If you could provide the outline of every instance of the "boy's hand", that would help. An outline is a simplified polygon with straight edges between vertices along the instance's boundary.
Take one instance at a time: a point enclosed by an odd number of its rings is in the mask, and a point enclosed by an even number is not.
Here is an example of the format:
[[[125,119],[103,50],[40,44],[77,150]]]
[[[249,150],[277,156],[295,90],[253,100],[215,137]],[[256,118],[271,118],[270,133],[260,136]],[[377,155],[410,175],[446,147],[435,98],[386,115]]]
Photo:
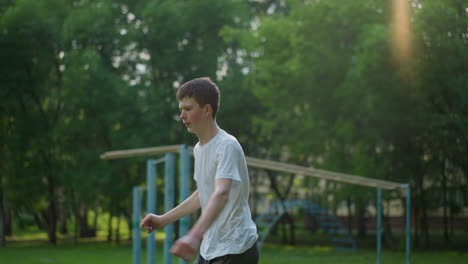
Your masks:
[[[140,227],[146,229],[148,233],[150,233],[156,229],[161,229],[163,228],[168,224],[164,222],[163,217],[158,215],[152,214],[148,214],[142,219]]]
[[[176,241],[170,252],[174,255],[183,259],[188,262],[192,259],[195,255],[196,254],[201,242],[201,237],[193,235],[189,234],[183,237]]]

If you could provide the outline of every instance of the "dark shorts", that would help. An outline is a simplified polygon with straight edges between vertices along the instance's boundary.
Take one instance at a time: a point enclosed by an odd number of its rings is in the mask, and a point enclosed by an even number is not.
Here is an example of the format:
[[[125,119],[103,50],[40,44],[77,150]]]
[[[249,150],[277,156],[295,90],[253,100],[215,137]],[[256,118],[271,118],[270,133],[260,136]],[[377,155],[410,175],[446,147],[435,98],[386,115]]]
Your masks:
[[[255,244],[249,249],[243,253],[239,254],[231,254],[219,257],[217,257],[211,260],[205,260],[200,254],[194,263],[195,264],[240,264],[238,263],[245,264],[258,264],[259,258],[259,251],[258,246],[256,241]]]

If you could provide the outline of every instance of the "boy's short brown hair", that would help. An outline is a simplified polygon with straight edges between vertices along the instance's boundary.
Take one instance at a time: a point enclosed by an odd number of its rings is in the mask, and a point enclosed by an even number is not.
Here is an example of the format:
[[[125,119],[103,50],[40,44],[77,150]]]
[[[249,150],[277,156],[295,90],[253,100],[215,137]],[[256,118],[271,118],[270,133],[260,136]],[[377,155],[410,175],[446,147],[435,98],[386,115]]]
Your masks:
[[[220,100],[220,94],[218,86],[208,77],[203,77],[201,78],[197,78],[187,82],[180,86],[177,93],[177,97],[179,101],[186,97],[192,98],[202,107],[208,104],[210,104],[212,108],[212,115],[213,119],[214,119],[219,108]]]

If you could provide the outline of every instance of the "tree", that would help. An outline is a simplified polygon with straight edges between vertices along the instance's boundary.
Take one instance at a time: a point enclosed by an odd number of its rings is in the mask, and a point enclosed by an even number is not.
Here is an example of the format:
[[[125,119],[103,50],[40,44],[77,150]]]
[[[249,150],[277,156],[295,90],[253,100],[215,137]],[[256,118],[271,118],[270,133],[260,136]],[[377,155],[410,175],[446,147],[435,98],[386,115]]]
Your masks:
[[[401,64],[393,58],[392,28],[390,23],[393,10],[379,1],[364,0],[360,1],[319,1],[315,2],[287,1],[286,11],[260,17],[254,29],[240,31],[233,30],[228,33],[231,38],[238,40],[251,56],[244,66],[249,68],[248,80],[249,85],[260,100],[265,110],[265,115],[256,119],[261,136],[268,141],[269,155],[287,153],[288,159],[293,162],[371,177],[410,183],[414,189],[419,234],[428,242],[427,212],[430,208],[429,200],[433,200],[426,187],[439,177],[440,161],[445,159],[456,160],[459,167],[466,163],[466,104],[462,102],[466,92],[466,73],[461,69],[466,68],[466,14],[460,1],[411,2],[413,8],[411,29],[414,52],[407,64]],[[434,21],[439,21],[435,27],[428,26]],[[448,60],[446,54],[454,54]],[[342,194],[353,192],[351,188]]]
[[[62,1],[44,1],[40,3],[26,0],[17,2],[6,9],[1,21],[2,35],[4,46],[3,53],[5,58],[11,58],[11,64],[8,68],[9,77],[5,79],[4,93],[6,102],[4,110],[11,129],[8,133],[9,138],[7,147],[13,161],[12,170],[8,171],[20,178],[9,183],[17,185],[16,190],[20,190],[16,197],[23,200],[22,205],[30,208],[37,207],[41,210],[48,210],[44,214],[47,223],[49,239],[52,243],[56,242],[55,230],[56,222],[55,212],[56,208],[55,190],[60,181],[58,162],[59,158],[56,146],[58,140],[57,135],[53,133],[59,119],[61,103],[60,96],[62,84],[57,62],[59,47],[55,41],[59,38],[60,25],[67,9],[67,3]],[[39,205],[42,198],[48,203]],[[49,10],[57,10],[51,14]]]

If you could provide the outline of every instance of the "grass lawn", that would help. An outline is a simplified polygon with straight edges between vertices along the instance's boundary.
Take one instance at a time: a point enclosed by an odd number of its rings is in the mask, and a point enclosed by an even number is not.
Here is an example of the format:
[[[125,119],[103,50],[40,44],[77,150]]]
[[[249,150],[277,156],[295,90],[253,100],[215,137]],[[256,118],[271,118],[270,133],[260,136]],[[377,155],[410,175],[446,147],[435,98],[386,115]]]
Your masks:
[[[56,246],[44,245],[15,245],[4,248],[0,248],[0,263],[5,264],[36,264],[49,263],[72,264],[103,264],[107,263],[116,264],[132,264],[132,249],[130,244],[120,245],[111,245],[104,243],[83,243],[76,246],[70,245],[60,245]],[[337,264],[341,263],[354,264],[376,263],[376,256],[375,251],[366,249],[360,250],[356,253],[336,251],[326,247],[287,246],[271,245],[266,244],[261,248],[261,264],[311,264],[316,263]],[[426,252],[414,252],[412,256],[412,264],[468,264],[468,252],[454,251],[430,251]],[[405,257],[404,252],[398,252],[384,251],[382,258],[382,263],[405,263]],[[143,252],[142,259],[142,264],[146,263],[146,256]],[[161,254],[158,254],[158,263],[162,263],[161,258]],[[172,263],[178,263],[177,260]]]
[[[121,233],[122,244],[118,245],[105,242],[106,238],[106,228],[99,228],[98,237],[89,239],[80,238],[78,245],[73,245],[73,235],[64,236],[58,235],[59,246],[52,246],[47,243],[47,235],[44,231],[33,229],[15,230],[15,237],[7,237],[7,247],[0,249],[0,264],[132,264],[132,247],[128,237],[129,233],[126,227],[122,226]],[[268,243],[262,246],[261,251],[260,264],[376,264],[375,240],[373,234],[366,240],[358,241],[358,253],[338,251],[326,246],[288,246],[278,245],[282,238],[272,236],[267,239]],[[468,264],[468,236],[459,234],[453,238],[452,244],[444,243],[442,237],[434,237],[432,244],[438,250],[412,251],[412,264]],[[312,244],[329,245],[329,238],[319,232],[311,234],[302,229],[299,224],[296,238],[300,245]],[[399,243],[398,251],[384,250],[382,257],[382,264],[405,263],[404,243]],[[162,254],[161,250],[164,233],[160,231],[155,234],[158,242],[157,264],[162,264]],[[141,264],[146,264],[146,249],[142,249]],[[142,231],[142,246],[146,244],[146,233]],[[180,263],[174,257],[174,264]],[[403,237],[398,237],[399,241],[403,241]],[[318,239],[324,243],[317,243]],[[103,224],[108,222],[103,219]]]

